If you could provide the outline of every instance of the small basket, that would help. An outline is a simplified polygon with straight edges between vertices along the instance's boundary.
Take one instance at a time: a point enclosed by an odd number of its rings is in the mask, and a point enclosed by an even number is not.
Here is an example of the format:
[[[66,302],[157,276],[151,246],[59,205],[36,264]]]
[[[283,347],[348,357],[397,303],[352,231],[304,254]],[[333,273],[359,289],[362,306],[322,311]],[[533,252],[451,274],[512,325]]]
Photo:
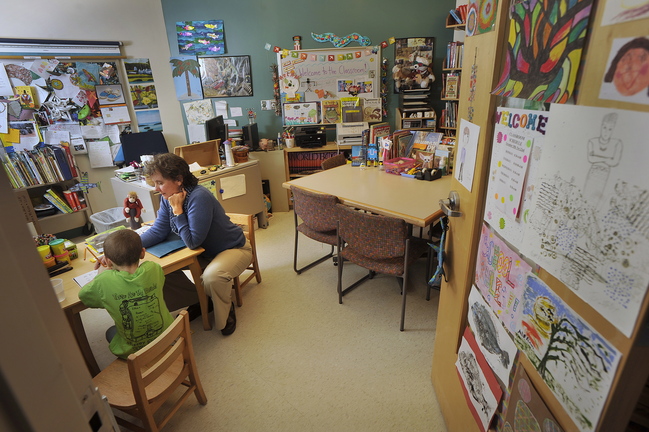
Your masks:
[[[400,158],[391,159],[384,162],[385,173],[400,175],[402,173],[407,171],[415,165],[415,160],[411,158],[398,157]]]
[[[240,163],[247,162],[248,160],[248,155],[249,151],[248,147],[242,146],[237,146],[232,148],[232,152],[233,154],[234,160],[236,163]]]

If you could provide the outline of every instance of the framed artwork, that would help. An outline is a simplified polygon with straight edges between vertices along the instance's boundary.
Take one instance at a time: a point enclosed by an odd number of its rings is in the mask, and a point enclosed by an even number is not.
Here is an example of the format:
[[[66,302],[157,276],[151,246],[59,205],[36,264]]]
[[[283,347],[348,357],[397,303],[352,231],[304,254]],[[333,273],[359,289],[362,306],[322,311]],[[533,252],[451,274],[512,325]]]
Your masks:
[[[395,64],[393,68],[394,89],[394,93],[402,93],[409,90],[425,90],[430,88],[434,80],[433,69],[434,46],[435,37],[417,37],[413,38],[406,38],[396,39],[395,44]]]
[[[97,85],[95,89],[100,106],[101,105],[120,104],[124,104],[125,102],[124,96],[121,85]]]
[[[240,56],[200,57],[198,59],[200,67],[200,74],[203,91],[203,96],[207,98],[249,96],[253,96],[250,56],[246,55]]]

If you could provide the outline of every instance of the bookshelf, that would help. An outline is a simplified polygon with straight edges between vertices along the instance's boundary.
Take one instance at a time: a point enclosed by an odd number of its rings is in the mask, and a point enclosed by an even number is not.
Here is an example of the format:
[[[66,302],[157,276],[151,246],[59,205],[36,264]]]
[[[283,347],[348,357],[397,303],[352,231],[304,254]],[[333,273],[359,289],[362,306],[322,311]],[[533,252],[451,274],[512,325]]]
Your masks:
[[[452,138],[456,136],[457,124],[458,120],[457,115],[460,92],[459,93],[463,62],[462,64],[464,45],[462,42],[454,41],[448,43],[442,73],[442,88],[440,98],[445,104],[438,127],[444,132],[445,137]]]
[[[13,187],[27,222],[31,222],[38,234],[57,233],[89,223],[89,208],[84,194],[80,191],[66,197],[65,192],[79,183],[77,167],[71,154],[64,146],[45,146],[27,151],[17,151],[8,153],[3,150],[1,155],[3,168]],[[63,204],[54,204],[45,197],[49,194],[56,201],[60,200]]]
[[[423,130],[436,131],[438,127],[437,116],[435,112],[432,108],[414,112],[405,111],[401,108],[397,108],[396,111],[395,120],[396,130]]]

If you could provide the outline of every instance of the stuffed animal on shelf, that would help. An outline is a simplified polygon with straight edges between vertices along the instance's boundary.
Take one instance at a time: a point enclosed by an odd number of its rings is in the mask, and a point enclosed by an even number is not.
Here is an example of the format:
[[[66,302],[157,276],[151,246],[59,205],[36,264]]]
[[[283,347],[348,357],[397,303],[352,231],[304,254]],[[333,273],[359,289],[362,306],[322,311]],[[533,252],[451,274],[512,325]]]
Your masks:
[[[126,221],[130,223],[130,228],[135,230],[141,227],[141,213],[143,210],[143,206],[136,192],[130,191],[124,201],[124,216],[126,217]]]

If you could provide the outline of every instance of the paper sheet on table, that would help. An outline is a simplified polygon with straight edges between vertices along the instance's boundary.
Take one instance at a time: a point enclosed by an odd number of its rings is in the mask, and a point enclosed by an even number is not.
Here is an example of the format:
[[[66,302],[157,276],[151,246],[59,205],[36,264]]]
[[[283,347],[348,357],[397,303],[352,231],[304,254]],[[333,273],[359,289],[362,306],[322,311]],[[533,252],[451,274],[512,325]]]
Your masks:
[[[110,143],[106,140],[101,140],[97,141],[89,141],[87,144],[90,164],[92,168],[111,167],[114,165],[110,148]]]
[[[225,101],[215,101],[214,104],[216,115],[222,115],[224,119],[228,119],[227,102]]]
[[[189,165],[190,172],[192,172],[197,171],[202,169],[202,167],[196,162],[194,162]]]
[[[221,188],[224,191],[220,194],[223,200],[236,197],[241,196],[246,194],[246,187],[245,174],[241,174],[223,178],[220,180]]]
[[[243,111],[241,107],[231,107],[230,110],[232,117],[238,117],[243,115]]]
[[[74,278],[72,279],[81,287],[83,287],[94,279],[98,272],[98,270],[93,270],[89,272],[81,275]]]

